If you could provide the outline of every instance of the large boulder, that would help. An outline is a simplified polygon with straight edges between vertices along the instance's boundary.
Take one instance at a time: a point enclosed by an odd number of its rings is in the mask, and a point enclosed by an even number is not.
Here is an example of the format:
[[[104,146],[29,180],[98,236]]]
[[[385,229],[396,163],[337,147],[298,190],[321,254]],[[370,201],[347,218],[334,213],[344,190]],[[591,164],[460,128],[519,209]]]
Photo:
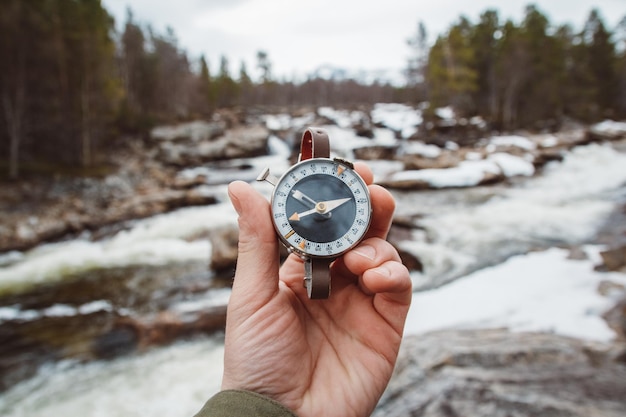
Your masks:
[[[587,133],[588,140],[593,141],[614,141],[626,138],[626,122],[618,122],[610,120],[607,120],[600,123],[595,124],[590,127]]]
[[[377,417],[412,416],[429,417],[433,416],[548,417],[560,416],[581,417],[597,416],[616,417],[626,415],[626,365],[623,361],[624,345],[584,341],[546,333],[512,333],[504,329],[491,330],[448,330],[405,338],[393,377],[373,416]]]
[[[269,136],[270,132],[266,127],[259,125],[239,127],[228,130],[225,134],[214,139],[183,143],[167,141],[160,144],[159,158],[165,163],[178,166],[187,166],[200,165],[205,162],[239,158],[249,158],[267,154]]]
[[[193,122],[184,123],[172,126],[162,126],[156,127],[150,132],[150,136],[153,140],[160,141],[183,141],[200,142],[214,139],[224,134],[225,130],[225,123],[219,122],[191,121]]]

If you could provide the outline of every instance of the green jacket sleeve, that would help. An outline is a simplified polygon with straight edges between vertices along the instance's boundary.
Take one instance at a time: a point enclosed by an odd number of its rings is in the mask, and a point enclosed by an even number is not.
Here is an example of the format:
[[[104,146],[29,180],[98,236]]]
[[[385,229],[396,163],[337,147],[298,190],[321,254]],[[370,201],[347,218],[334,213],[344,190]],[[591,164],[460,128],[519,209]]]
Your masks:
[[[238,390],[226,390],[218,393],[208,400],[202,409],[197,413],[195,417],[298,417],[293,412],[281,404],[269,398],[253,392]]]

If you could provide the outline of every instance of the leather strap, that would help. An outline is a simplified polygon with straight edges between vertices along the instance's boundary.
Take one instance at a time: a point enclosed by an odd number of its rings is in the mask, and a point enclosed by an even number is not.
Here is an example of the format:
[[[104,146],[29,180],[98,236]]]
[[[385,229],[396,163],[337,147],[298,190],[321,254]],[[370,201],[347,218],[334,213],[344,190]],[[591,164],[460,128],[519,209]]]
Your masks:
[[[326,258],[307,258],[305,261],[305,276],[304,285],[307,290],[307,293],[310,299],[325,299],[329,297],[331,288],[330,265],[334,259]]]
[[[326,131],[320,128],[311,127],[305,130],[302,137],[299,161],[301,161],[313,158],[330,158],[330,144],[328,135]]]
[[[307,258],[305,261],[305,274],[304,285],[307,289],[307,293],[310,299],[325,299],[329,297],[331,285],[330,270],[330,263],[334,260],[327,258]],[[315,158],[330,158],[330,143],[328,135],[326,131],[319,128],[312,127],[305,130],[302,137],[299,161]]]

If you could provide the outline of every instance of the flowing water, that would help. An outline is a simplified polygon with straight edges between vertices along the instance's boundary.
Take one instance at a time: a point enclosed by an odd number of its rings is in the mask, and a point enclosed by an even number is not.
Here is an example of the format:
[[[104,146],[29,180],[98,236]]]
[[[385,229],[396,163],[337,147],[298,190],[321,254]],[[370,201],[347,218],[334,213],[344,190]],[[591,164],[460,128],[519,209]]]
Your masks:
[[[0,305],[0,338],[18,324],[31,323],[39,335],[48,323],[58,320],[67,324],[76,316],[93,318],[93,326],[103,325],[112,315],[125,316],[153,312],[168,306],[222,300],[229,294],[207,268],[211,250],[205,235],[217,226],[236,223],[236,215],[228,202],[223,183],[211,189],[219,195],[222,202],[213,206],[187,208],[135,222],[132,227],[106,239],[93,241],[88,237],[42,246],[25,253],[4,254],[0,259],[0,292],[7,301]],[[512,255],[549,247],[577,245],[592,240],[614,209],[626,199],[626,154],[608,145],[590,145],[574,149],[561,163],[551,163],[537,176],[497,186],[418,192],[394,192],[398,204],[397,215],[414,219],[412,239],[403,243],[403,249],[419,256],[425,270],[411,274],[417,289],[439,286],[483,267],[500,263]],[[36,374],[0,393],[0,415],[4,417],[32,417],[58,415],[70,417],[192,416],[207,398],[219,389],[223,347],[221,334],[178,341],[170,346],[148,348],[111,359],[94,358],[79,354],[60,361],[41,352],[31,352],[43,358]],[[284,149],[271,157],[235,163],[250,169],[231,171],[219,166],[223,182],[239,177],[252,180],[261,166],[270,165],[276,174],[287,168]],[[374,162],[373,167],[378,178],[393,168],[389,163]],[[68,345],[79,352],[86,347],[77,342]],[[257,188],[266,194],[270,191],[261,183]],[[210,166],[197,169],[218,169]]]

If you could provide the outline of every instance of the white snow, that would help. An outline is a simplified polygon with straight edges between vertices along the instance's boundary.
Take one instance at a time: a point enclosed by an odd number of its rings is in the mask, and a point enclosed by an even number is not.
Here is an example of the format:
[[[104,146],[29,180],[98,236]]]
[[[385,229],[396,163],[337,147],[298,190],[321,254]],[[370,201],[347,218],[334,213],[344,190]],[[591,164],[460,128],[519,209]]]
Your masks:
[[[382,125],[397,132],[400,132],[402,138],[408,138],[414,134],[417,130],[417,126],[421,124],[423,120],[421,112],[407,105],[394,103],[377,103],[374,107],[371,113],[373,123]]]
[[[533,164],[525,159],[506,153],[495,153],[490,155],[487,159],[496,163],[502,172],[503,175],[508,178],[518,176],[532,176],[536,172]]]
[[[593,260],[569,260],[567,250],[553,248],[547,251],[514,257],[499,265],[479,271],[440,288],[415,294],[406,324],[405,334],[412,334],[450,328],[484,328],[505,327],[515,331],[545,331],[592,340],[607,341],[614,337],[614,333],[600,316],[613,306],[616,301],[598,294],[597,287],[602,280],[609,280],[626,285],[626,274],[596,272]]]
[[[270,115],[264,115],[263,119],[267,128],[272,131],[286,130],[290,128],[292,120],[290,114],[272,114]]]
[[[442,119],[446,120],[450,120],[455,119],[455,114],[454,109],[450,106],[446,106],[448,107],[444,107],[435,109],[435,114]]]
[[[436,158],[440,156],[443,150],[437,146],[424,143],[420,141],[407,141],[402,144],[401,150],[403,154],[410,155],[419,155],[428,158]]]
[[[419,225],[424,229],[409,242],[403,244],[403,248],[418,257],[424,265],[424,283],[433,282],[439,284],[464,275],[485,265],[485,256],[493,260],[501,259],[549,244],[579,244],[593,237],[604,220],[615,206],[614,202],[626,182],[626,155],[605,145],[591,145],[574,149],[561,163],[550,163],[544,169],[541,176],[535,176],[518,186],[498,192],[486,201],[474,206],[439,204],[425,207],[419,192],[398,206],[399,216],[423,215]]]
[[[428,183],[430,187],[435,188],[466,187],[476,186],[484,179],[486,174],[504,175],[505,177],[524,176],[531,176],[535,173],[533,164],[522,158],[513,155],[502,153],[491,154],[486,160],[472,159],[460,162],[458,166],[444,169],[433,169],[409,170],[396,173],[390,176],[391,181],[422,181]]]
[[[76,307],[58,303],[41,310],[29,309],[24,310],[18,305],[0,307],[0,324],[7,321],[27,321],[38,320],[44,317],[69,317],[77,315],[86,315],[101,311],[113,311],[113,306],[109,301],[103,300],[95,300]]]
[[[497,147],[509,147],[507,146],[516,147],[525,150],[532,150],[536,149],[536,144],[527,138],[523,136],[515,135],[510,135],[506,136],[495,136],[490,138],[490,144],[494,145]]]
[[[626,122],[619,122],[611,120],[606,120],[592,126],[591,130],[596,132],[608,134],[613,135],[626,135]]]
[[[427,183],[433,188],[462,187],[468,187],[477,185],[482,181],[486,173],[500,174],[500,169],[494,162],[483,160],[479,161],[463,161],[456,167],[444,169],[433,169],[411,170],[399,172],[391,176],[391,181],[422,181]]]

